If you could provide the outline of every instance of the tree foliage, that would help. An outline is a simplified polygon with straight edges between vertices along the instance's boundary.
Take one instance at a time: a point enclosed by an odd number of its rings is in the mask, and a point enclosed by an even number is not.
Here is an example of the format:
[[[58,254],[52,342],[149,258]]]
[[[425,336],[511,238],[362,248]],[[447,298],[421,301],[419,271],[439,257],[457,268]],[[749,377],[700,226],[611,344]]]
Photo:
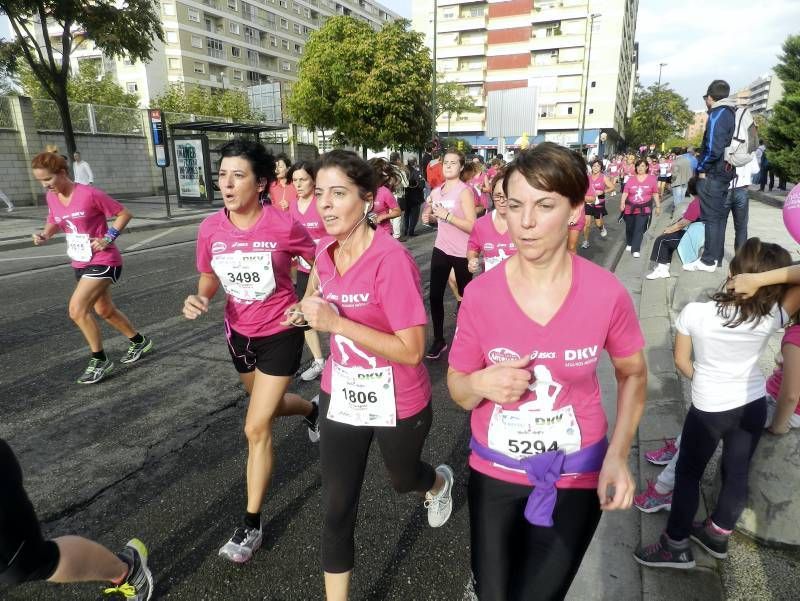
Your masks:
[[[149,61],[156,40],[164,41],[158,3],[153,0],[126,0],[125,4],[110,0],[0,0],[0,13],[8,17],[14,36],[13,40],[0,40],[0,61],[11,73],[15,72],[24,60],[48,97],[56,102],[63,127],[68,153],[70,157],[75,149],[74,133],[69,108],[68,84],[71,52],[91,42],[106,55],[112,57],[128,56],[133,60]],[[51,38],[47,28],[53,24],[57,25],[61,34]],[[44,41],[41,46],[36,42],[37,35]]]
[[[784,88],[784,96],[773,108],[772,114],[762,135],[766,140],[768,160],[783,177],[793,182],[800,181],[800,35],[788,36],[783,45],[783,53],[779,58],[780,62],[774,69],[777,76],[782,80]]]
[[[444,81],[446,76],[442,75],[437,75],[436,97],[437,115],[437,119],[446,114],[448,118],[453,117],[457,118],[463,114],[480,110],[476,106],[474,100],[468,93],[464,86],[455,82]]]
[[[388,23],[377,33],[364,22],[348,17],[336,17],[328,20],[322,28],[311,35],[300,62],[298,78],[288,102],[288,112],[300,124],[312,129],[334,129],[334,144],[349,144],[377,149],[385,147],[414,147],[422,144],[431,131],[431,116],[427,101],[432,73],[432,64],[420,33],[409,31],[409,21],[403,20]]]
[[[637,85],[634,93],[633,106],[633,112],[625,136],[629,147],[637,148],[641,145],[655,144],[660,148],[661,143],[679,135],[691,122],[694,114],[689,110],[685,99],[664,84],[660,86],[654,84],[646,88]]]
[[[198,115],[223,117],[238,120],[249,120],[254,118],[247,95],[244,91],[236,89],[213,90],[206,87],[194,86],[187,89],[181,84],[176,83],[170,85],[162,94],[153,100],[153,105],[170,112],[191,113]]]
[[[100,75],[98,64],[93,61],[81,61],[78,73],[69,79],[67,86],[67,94],[70,101],[100,105],[137,108],[139,100],[136,94],[129,93],[118,84],[110,73]],[[20,85],[25,95],[35,98],[49,98],[39,80],[27,65],[22,65],[18,70]]]

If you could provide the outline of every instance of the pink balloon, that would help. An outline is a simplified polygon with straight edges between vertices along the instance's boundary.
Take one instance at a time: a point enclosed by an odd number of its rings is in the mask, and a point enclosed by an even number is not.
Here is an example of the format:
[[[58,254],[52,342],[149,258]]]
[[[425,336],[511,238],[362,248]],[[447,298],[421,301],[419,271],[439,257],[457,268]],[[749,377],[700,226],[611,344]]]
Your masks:
[[[797,184],[787,195],[783,207],[783,219],[785,227],[793,238],[800,244],[800,184]]]

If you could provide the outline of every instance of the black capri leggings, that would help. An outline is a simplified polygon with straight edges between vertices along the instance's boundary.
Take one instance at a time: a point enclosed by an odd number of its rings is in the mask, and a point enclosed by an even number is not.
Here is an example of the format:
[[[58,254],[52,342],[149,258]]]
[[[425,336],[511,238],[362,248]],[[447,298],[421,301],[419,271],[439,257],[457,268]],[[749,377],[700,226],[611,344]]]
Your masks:
[[[4,440],[0,439],[0,584],[16,584],[50,578],[57,568],[60,556],[58,546],[52,541],[46,541],[43,537],[35,511],[23,487],[21,468],[12,450]]]
[[[531,487],[501,481],[471,469],[468,487],[471,539],[471,562],[476,594],[481,601],[547,601],[564,599],[577,572],[601,517],[596,489],[558,489],[552,528],[534,526],[525,519],[524,512]]]
[[[432,488],[436,479],[435,469],[420,459],[421,452],[432,422],[432,412],[430,403],[416,415],[403,419],[398,419],[395,427],[357,427],[326,419],[331,395],[320,391],[320,453],[321,457],[323,521],[322,548],[322,566],[326,573],[342,573],[352,570],[354,562],[354,534],[360,494],[372,439],[376,438],[394,489],[398,492],[426,492]]]
[[[457,283],[459,294],[463,295],[464,289],[471,279],[472,275],[468,269],[468,261],[466,257],[455,257],[447,254],[434,246],[431,258],[429,300],[435,340],[444,340],[444,296],[451,268],[453,269]]]

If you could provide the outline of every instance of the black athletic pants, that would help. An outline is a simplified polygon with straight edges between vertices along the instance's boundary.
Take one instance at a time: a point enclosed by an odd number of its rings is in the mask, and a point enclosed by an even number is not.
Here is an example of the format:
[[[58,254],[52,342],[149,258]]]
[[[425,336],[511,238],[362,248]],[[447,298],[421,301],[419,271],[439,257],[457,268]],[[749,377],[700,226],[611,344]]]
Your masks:
[[[4,440],[0,439],[0,584],[16,584],[50,578],[58,566],[60,555],[56,544],[43,538],[36,513],[23,487],[21,468],[12,450]]]
[[[468,269],[468,261],[466,257],[452,257],[434,246],[431,257],[429,299],[434,336],[434,340],[444,340],[444,295],[447,288],[450,271],[454,270],[460,296],[472,277]]]
[[[672,255],[677,248],[685,232],[684,230],[680,230],[669,234],[663,234],[657,237],[654,242],[650,258],[651,261],[655,261],[662,264],[670,264],[672,259]]]
[[[704,412],[692,406],[688,413],[683,427],[671,510],[667,525],[667,535],[674,540],[688,539],[699,501],[699,485],[706,467],[721,439],[723,443],[721,466],[722,472],[722,484],[715,508],[711,516],[714,523],[721,528],[729,530],[733,529],[746,504],[750,461],[763,432],[767,408],[765,396],[736,409],[719,412]]]
[[[598,525],[601,515],[596,489],[558,489],[554,515],[554,526],[549,528],[531,525],[524,517],[524,511],[531,488],[498,480],[471,469],[468,490],[471,536],[471,562],[476,594],[481,601],[544,601],[559,600],[565,597]]]
[[[403,236],[414,236],[416,227],[419,219],[421,205],[415,202],[409,202],[406,209],[403,213],[402,220],[402,228],[401,232]]]
[[[395,427],[357,427],[326,419],[331,396],[321,390],[320,397],[320,446],[322,482],[323,529],[322,538],[322,566],[326,573],[342,573],[352,570],[354,562],[354,534],[360,494],[372,439],[376,438],[393,487],[398,492],[426,492],[434,486],[436,475],[434,468],[420,459],[422,449],[432,422],[432,411],[430,403],[416,415],[403,419],[398,419]]]
[[[626,227],[626,245],[631,247],[631,252],[640,252],[643,238],[648,225],[650,215],[642,213],[636,214],[624,215],[624,219]]]

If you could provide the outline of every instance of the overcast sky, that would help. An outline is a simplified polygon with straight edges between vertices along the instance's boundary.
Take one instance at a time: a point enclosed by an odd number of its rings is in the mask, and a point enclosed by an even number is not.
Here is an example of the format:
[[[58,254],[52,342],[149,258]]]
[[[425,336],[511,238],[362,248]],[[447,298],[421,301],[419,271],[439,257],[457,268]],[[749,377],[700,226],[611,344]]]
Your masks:
[[[647,87],[658,79],[658,63],[667,63],[662,72],[662,83],[667,83],[680,94],[688,99],[690,108],[697,111],[703,107],[702,96],[711,80],[718,78],[727,80],[734,91],[743,87],[758,77],[767,73],[775,64],[783,42],[788,35],[800,33],[800,0],[640,0],[636,37],[640,48],[639,69],[640,82]],[[411,0],[379,0],[383,5],[406,17],[411,17]],[[8,26],[4,16],[0,21],[0,36],[8,36]]]

